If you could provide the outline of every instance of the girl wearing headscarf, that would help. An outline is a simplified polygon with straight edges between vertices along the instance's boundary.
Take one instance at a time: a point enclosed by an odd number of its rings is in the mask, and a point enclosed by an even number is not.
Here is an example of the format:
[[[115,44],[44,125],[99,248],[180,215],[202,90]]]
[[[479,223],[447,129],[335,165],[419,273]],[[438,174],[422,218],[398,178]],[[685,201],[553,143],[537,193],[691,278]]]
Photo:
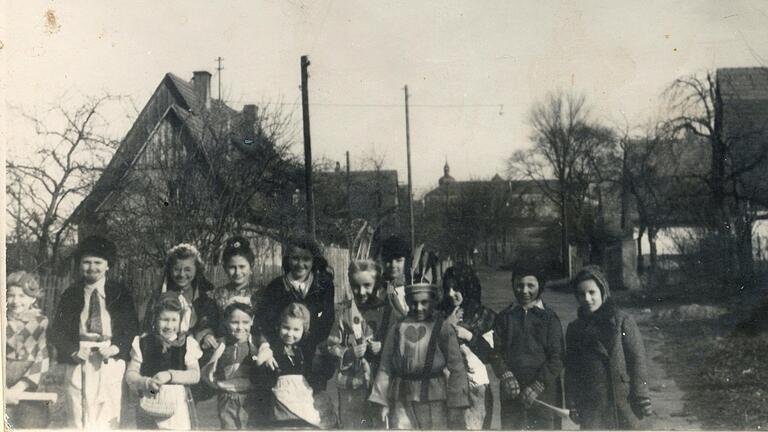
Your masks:
[[[578,273],[571,282],[579,305],[578,318],[568,326],[566,337],[566,402],[571,411],[571,417],[583,429],[650,429],[649,425],[640,423],[642,419],[653,414],[647,381],[645,352],[642,336],[633,318],[613,304],[607,279],[598,266],[587,266]]]

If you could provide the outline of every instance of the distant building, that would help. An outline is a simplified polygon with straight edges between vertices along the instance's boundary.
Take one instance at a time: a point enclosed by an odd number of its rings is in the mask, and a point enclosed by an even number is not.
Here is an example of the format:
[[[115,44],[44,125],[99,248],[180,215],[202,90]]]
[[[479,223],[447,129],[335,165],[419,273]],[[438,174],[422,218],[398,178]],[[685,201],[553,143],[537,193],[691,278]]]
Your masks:
[[[426,193],[423,200],[424,212],[434,214],[452,206],[463,205],[469,200],[487,206],[487,212],[497,214],[497,219],[491,222],[478,220],[461,220],[462,224],[493,224],[495,233],[479,241],[476,245],[477,254],[473,259],[485,264],[494,265],[504,265],[535,255],[537,260],[550,262],[559,258],[558,226],[559,213],[557,208],[537,183],[531,180],[506,180],[497,174],[489,180],[480,180],[458,181],[450,175],[450,167],[447,161],[436,188]]]
[[[315,182],[314,186],[316,214],[322,219],[338,221],[347,221],[347,225],[341,228],[349,228],[348,222],[357,219],[366,220],[377,232],[377,238],[387,236],[397,232],[400,225],[399,215],[400,201],[398,194],[398,174],[396,170],[364,170],[345,172],[338,163],[336,169],[331,172],[319,172],[314,175]],[[343,240],[337,239],[338,243]]]

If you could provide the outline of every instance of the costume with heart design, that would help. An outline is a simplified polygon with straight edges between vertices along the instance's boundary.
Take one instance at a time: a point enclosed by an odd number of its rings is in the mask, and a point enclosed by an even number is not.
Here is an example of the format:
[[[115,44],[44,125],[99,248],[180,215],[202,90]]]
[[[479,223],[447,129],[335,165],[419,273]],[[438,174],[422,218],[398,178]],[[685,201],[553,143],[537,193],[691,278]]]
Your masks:
[[[369,400],[374,403],[390,408],[390,427],[397,429],[418,429],[443,428],[447,427],[447,408],[463,409],[469,406],[467,376],[455,331],[452,325],[440,318],[418,321],[411,317],[407,317],[389,329],[384,345],[380,365]]]

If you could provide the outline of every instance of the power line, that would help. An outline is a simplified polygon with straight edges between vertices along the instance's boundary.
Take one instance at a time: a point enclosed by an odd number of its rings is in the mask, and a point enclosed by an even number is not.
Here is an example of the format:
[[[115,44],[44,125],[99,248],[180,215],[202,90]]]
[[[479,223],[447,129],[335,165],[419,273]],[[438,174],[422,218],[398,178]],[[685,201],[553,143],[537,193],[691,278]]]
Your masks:
[[[409,107],[434,108],[496,108],[503,109],[504,104],[416,104],[408,103]],[[383,104],[378,104],[366,103],[362,104],[346,103],[321,103],[311,103],[310,106],[348,107],[392,108],[398,108],[402,109],[405,105],[401,103]],[[274,105],[296,105],[299,103],[295,102],[293,103],[274,103]]]

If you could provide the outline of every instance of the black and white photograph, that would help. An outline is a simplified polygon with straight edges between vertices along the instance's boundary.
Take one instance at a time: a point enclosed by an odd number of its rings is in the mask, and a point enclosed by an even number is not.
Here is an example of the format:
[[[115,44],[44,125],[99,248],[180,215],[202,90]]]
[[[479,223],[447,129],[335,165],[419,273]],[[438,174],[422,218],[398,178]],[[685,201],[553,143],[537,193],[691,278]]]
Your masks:
[[[4,161],[4,224],[2,409],[5,431],[34,430],[768,430],[768,0],[533,1],[187,0],[111,2],[80,0],[7,0],[0,7],[0,139]]]

